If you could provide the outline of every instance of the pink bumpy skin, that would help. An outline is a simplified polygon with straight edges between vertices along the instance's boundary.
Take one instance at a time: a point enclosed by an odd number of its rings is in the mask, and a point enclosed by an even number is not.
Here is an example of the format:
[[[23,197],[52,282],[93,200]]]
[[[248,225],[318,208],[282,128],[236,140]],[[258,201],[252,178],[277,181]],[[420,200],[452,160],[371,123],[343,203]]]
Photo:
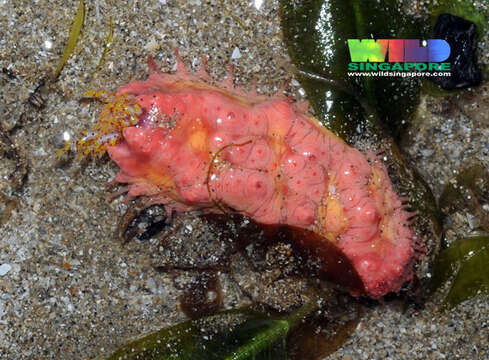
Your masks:
[[[230,208],[262,224],[282,224],[312,231],[338,247],[351,262],[363,283],[365,296],[379,298],[390,292],[398,292],[403,284],[412,278],[414,260],[415,256],[413,234],[408,225],[411,214],[405,211],[382,162],[371,154],[365,154],[349,146],[307,114],[307,105],[293,102],[283,96],[265,97],[235,89],[229,79],[218,86],[210,85],[206,71],[193,75],[187,72],[180,62],[178,72],[174,75],[159,72],[150,59],[151,74],[146,81],[132,82],[118,90],[117,95],[130,94],[143,110],[137,125],[123,128],[121,137],[117,144],[108,147],[109,156],[121,169],[114,181],[128,184],[128,199],[143,195],[149,198],[148,202],[164,204],[170,209],[180,211],[196,209],[218,213]]]

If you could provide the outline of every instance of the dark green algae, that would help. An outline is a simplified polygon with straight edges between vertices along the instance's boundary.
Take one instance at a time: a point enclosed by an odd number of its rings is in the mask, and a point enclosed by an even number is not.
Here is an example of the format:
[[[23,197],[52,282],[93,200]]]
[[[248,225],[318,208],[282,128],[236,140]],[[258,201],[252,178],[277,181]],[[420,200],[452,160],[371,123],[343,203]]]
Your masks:
[[[259,312],[249,309],[230,310],[187,321],[152,333],[135,340],[120,348],[106,360],[120,359],[161,360],[169,359],[188,360],[311,360],[322,359],[340,348],[356,329],[363,314],[363,309],[358,303],[352,310],[350,299],[335,301],[327,295],[320,297],[310,293],[309,301],[288,315]],[[345,312],[342,320],[328,318],[321,314],[329,314],[330,303],[334,303],[336,314]],[[325,326],[329,331],[322,331]],[[337,296],[331,292],[330,296]]]
[[[447,248],[442,251],[436,260],[433,272],[432,292],[443,286],[444,283],[450,282],[449,288],[441,308],[453,308],[462,302],[477,295],[489,294],[489,234],[485,233],[481,235],[458,239]]]
[[[431,285],[431,293],[444,286],[445,282],[449,284],[442,308],[453,308],[463,301],[480,294],[489,294],[489,211],[484,208],[483,204],[489,203],[489,172],[480,161],[475,161],[461,171],[445,188],[440,198],[440,207],[443,214],[445,228],[452,226],[451,216],[456,213],[469,214],[476,219],[478,226],[474,229],[473,233],[457,239],[453,243],[444,242],[444,248],[436,259],[433,272],[433,279]]]
[[[198,359],[203,360],[269,360],[286,359],[286,344],[284,340],[291,330],[300,325],[302,321],[318,309],[319,303],[317,298],[313,298],[311,301],[285,317],[276,317],[248,310],[234,310],[226,311],[198,319],[190,320],[145,336],[122,347],[106,360],[129,359],[155,359],[163,360],[167,359],[192,360]]]

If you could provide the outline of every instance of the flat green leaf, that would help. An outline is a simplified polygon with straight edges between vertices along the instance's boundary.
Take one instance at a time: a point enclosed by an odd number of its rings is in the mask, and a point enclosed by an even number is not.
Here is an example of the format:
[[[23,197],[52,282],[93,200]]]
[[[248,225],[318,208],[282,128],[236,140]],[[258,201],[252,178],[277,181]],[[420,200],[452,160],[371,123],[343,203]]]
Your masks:
[[[182,360],[245,360],[249,359],[258,360],[276,360],[287,359],[285,343],[285,339],[290,330],[318,308],[318,301],[315,299],[284,319],[273,319],[263,314],[242,310],[238,310],[223,312],[196,320],[191,320],[159,331],[132,342],[122,347],[113,354],[108,360],[126,359],[153,360],[177,359]]]
[[[347,39],[359,39],[372,38],[377,39],[408,38],[421,39],[428,30],[417,21],[398,12],[399,4],[394,0],[380,1],[346,0],[301,0],[295,1],[281,0],[281,6],[283,34],[292,60],[301,72],[300,79],[316,113],[327,127],[346,140],[362,125],[366,127],[368,122],[361,119],[365,117],[365,110],[358,100],[363,97],[369,105],[378,115],[378,120],[388,127],[393,135],[397,137],[418,101],[419,83],[418,79],[395,77],[376,77],[348,76],[348,65],[351,61],[347,43]],[[318,75],[329,80],[329,84],[319,82],[304,75],[309,73]]]
[[[78,40],[84,21],[85,10],[84,1],[80,0],[79,6],[70,30],[69,37],[68,41],[65,47],[63,55],[59,63],[54,76],[55,81],[58,77],[67,61],[73,52]]]
[[[484,236],[476,236],[457,240],[451,246],[440,253],[435,263],[433,274],[432,286],[432,290],[435,290],[449,280],[453,281],[450,289],[445,299],[444,306],[449,308],[453,308],[465,300],[469,299],[478,294],[489,294],[489,235]]]

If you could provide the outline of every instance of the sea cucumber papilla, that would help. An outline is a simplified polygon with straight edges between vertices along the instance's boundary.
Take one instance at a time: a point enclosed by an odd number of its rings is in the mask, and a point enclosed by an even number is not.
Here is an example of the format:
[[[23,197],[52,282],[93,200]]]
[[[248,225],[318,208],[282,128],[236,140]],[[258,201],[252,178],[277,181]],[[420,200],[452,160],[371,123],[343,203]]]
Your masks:
[[[148,202],[164,204],[170,209],[180,211],[196,209],[219,213],[231,209],[249,217],[258,223],[285,225],[314,232],[321,239],[315,246],[334,247],[340,250],[350,261],[363,283],[363,294],[377,299],[390,292],[398,292],[404,283],[412,278],[415,255],[413,233],[409,227],[411,214],[404,209],[400,198],[394,190],[385,166],[374,154],[366,154],[349,146],[307,113],[307,104],[294,102],[282,95],[267,97],[233,88],[231,78],[214,87],[204,69],[191,75],[179,61],[177,74],[161,73],[150,59],[150,75],[146,81],[136,81],[123,86],[113,95],[91,92],[91,96],[102,97],[106,104],[99,123],[94,132],[85,134],[78,144],[82,151],[108,151],[110,158],[121,168],[114,182],[127,184],[128,198],[148,196]]]

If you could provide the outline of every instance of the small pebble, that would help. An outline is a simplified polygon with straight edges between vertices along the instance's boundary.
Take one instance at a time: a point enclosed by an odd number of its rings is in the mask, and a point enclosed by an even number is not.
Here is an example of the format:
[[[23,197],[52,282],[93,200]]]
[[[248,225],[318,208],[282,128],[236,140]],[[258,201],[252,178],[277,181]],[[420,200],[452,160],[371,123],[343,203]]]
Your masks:
[[[11,269],[12,268],[10,264],[4,264],[0,265],[0,276],[3,276],[7,274]]]
[[[240,51],[238,47],[235,47],[231,56],[231,59],[238,59],[242,57],[241,51]]]

